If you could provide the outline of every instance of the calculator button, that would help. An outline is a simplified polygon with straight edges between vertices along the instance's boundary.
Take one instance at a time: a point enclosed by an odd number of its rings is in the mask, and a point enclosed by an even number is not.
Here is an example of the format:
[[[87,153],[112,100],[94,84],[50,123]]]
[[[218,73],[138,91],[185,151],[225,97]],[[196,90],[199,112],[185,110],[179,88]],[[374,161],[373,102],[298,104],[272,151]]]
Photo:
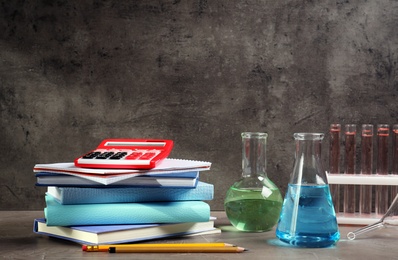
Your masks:
[[[99,152],[91,152],[83,156],[82,157],[82,158],[87,159],[92,159],[99,155],[101,153]]]
[[[106,159],[110,157],[115,153],[113,152],[105,152],[101,154],[96,157],[96,159]]]
[[[134,160],[139,158],[142,154],[141,152],[135,152],[131,153],[128,157],[127,155],[126,159]]]
[[[139,158],[142,160],[148,160],[155,156],[155,153],[151,152],[147,152],[149,153],[146,153],[142,156]]]
[[[109,159],[120,159],[124,157],[126,154],[127,156],[127,152],[117,152],[117,153],[110,157]]]

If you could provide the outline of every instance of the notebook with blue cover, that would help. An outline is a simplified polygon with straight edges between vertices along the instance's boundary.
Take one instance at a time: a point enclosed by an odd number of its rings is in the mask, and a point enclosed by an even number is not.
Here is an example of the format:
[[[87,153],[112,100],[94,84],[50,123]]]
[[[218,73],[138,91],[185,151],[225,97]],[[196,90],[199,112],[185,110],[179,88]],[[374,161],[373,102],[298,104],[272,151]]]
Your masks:
[[[164,238],[196,234],[219,233],[222,232],[214,227],[214,218],[206,222],[200,222],[160,224],[134,225],[104,225],[82,226],[72,226],[68,227],[64,226],[47,226],[44,218],[34,220],[33,232],[39,234],[72,241],[81,244],[95,245],[96,244],[110,244],[129,243]]]
[[[99,188],[83,187],[63,187],[49,186],[47,189],[47,193],[55,198],[60,203],[65,205],[70,204],[86,204],[109,203],[121,203],[144,202],[171,201],[193,201],[197,200],[201,201],[212,200],[214,196],[214,185],[199,181],[195,189],[168,187],[116,187],[108,186]]]

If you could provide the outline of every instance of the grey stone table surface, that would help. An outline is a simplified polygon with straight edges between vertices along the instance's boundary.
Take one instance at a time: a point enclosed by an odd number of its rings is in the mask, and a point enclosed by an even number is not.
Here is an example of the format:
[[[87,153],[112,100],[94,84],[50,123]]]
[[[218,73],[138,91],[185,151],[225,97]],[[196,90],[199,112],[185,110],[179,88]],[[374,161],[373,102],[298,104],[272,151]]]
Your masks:
[[[348,232],[355,230],[359,226],[340,226],[341,239],[334,247],[317,249],[305,248],[297,248],[282,244],[276,239],[274,230],[268,232],[254,233],[238,232],[231,226],[224,212],[212,212],[212,215],[217,217],[216,225],[223,231],[219,234],[213,234],[153,241],[145,243],[154,243],[221,242],[234,244],[250,249],[242,253],[169,253],[160,255],[162,259],[203,259],[207,257],[214,259],[315,259],[398,259],[398,248],[397,244],[398,228],[389,227],[374,231],[352,241],[347,240],[346,236]],[[81,252],[81,245],[61,239],[51,238],[33,233],[33,219],[43,217],[43,211],[0,211],[0,259],[78,259],[82,258],[93,259],[104,259],[108,258],[121,259],[159,259],[159,254],[117,254],[85,252]]]

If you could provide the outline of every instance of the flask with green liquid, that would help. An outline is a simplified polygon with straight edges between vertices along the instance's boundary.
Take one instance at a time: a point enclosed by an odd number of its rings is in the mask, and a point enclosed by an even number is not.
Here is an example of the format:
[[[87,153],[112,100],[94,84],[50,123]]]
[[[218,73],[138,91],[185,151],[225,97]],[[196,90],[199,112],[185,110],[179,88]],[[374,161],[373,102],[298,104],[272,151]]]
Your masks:
[[[242,140],[242,178],[231,186],[227,192],[224,204],[226,214],[232,225],[240,231],[261,232],[270,230],[277,224],[282,206],[283,199],[279,190],[275,184],[267,177],[266,164],[266,146],[268,134],[257,132],[245,132],[241,134]]]

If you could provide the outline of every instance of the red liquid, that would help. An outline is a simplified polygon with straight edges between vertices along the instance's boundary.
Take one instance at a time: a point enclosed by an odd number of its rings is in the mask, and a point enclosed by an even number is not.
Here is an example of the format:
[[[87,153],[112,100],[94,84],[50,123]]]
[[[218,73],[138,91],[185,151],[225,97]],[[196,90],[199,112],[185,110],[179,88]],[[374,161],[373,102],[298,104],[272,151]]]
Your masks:
[[[378,133],[378,152],[377,169],[376,173],[379,174],[388,174],[388,140],[389,134],[382,133]]]
[[[388,148],[389,128],[378,128],[378,144],[377,167],[376,174],[387,175],[388,173]],[[376,196],[375,200],[376,206],[376,214],[385,214],[387,210],[389,205],[388,195],[388,186],[382,185],[376,186]]]
[[[397,128],[396,130],[394,125],[392,140],[393,149],[392,164],[392,174],[398,174],[398,130]],[[390,199],[390,205],[398,193],[398,187],[396,186],[391,186]]]
[[[361,144],[361,174],[372,174],[373,156],[373,135],[371,134],[364,134],[362,135]]]
[[[332,174],[339,174],[340,172],[340,138],[341,126],[339,125],[331,125],[330,132],[329,155],[329,172]],[[330,190],[336,214],[340,212],[340,185],[336,184],[331,184],[330,186]]]
[[[356,132],[346,132],[345,135],[345,174],[355,174],[355,153],[356,149],[355,144],[355,138]],[[344,185],[344,213],[355,213],[355,201],[356,191],[355,193],[356,188],[355,185]]]
[[[339,164],[340,158],[340,129],[338,128],[332,128],[330,131],[330,148],[329,153],[330,151],[329,158],[329,169],[330,173],[335,174],[341,173],[340,172],[340,162]]]
[[[355,174],[355,154],[356,150],[355,143],[355,136],[356,132],[346,132],[345,147],[345,173],[348,174]]]
[[[398,129],[394,129],[393,132],[393,139],[392,137],[393,145],[393,156],[392,163],[393,161],[392,168],[392,173],[394,174],[398,174]]]
[[[361,174],[365,174],[368,175],[372,174],[373,156],[373,134],[371,130],[362,130],[361,149]],[[360,185],[360,204],[359,213],[365,213],[369,214],[372,210],[372,185]]]

